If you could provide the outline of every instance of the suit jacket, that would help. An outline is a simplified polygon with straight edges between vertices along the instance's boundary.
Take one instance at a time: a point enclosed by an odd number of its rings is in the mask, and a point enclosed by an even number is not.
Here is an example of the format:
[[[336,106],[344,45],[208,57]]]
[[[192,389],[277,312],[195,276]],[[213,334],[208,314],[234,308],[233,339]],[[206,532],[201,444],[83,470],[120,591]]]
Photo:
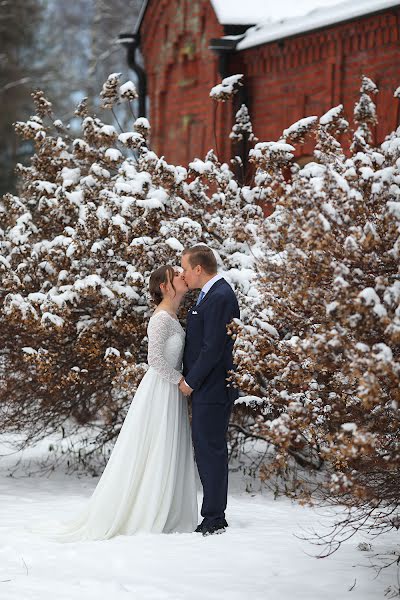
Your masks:
[[[227,333],[226,325],[234,318],[240,318],[238,301],[230,285],[223,279],[219,279],[210,289],[199,305],[193,306],[188,313],[184,354],[183,361],[183,373],[186,381],[193,390],[192,398],[193,402],[224,404],[231,402],[239,396],[236,388],[228,387],[226,380],[229,371],[234,369],[232,353],[234,341]]]

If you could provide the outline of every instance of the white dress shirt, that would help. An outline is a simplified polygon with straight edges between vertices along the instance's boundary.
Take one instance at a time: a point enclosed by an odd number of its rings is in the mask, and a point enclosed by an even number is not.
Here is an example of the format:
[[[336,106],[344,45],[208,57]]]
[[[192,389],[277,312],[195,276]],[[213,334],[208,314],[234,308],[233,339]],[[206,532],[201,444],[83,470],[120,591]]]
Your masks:
[[[220,274],[216,274],[215,276],[208,281],[207,282],[203,287],[201,290],[205,296],[214,284],[215,283],[219,280],[223,278],[224,277]]]

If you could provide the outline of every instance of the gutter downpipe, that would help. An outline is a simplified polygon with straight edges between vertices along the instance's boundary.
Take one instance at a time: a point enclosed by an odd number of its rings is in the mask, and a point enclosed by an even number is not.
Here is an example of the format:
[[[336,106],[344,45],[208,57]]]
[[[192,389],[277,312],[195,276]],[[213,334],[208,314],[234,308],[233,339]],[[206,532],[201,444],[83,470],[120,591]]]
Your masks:
[[[229,73],[229,59],[236,51],[236,46],[243,36],[236,36],[233,38],[214,38],[210,40],[209,49],[218,55],[218,70],[222,80],[233,73]],[[241,142],[237,142],[236,146],[238,150],[237,154],[242,161],[243,167],[238,169],[237,176],[242,175],[245,183],[247,173],[248,161],[247,153],[248,153],[246,140],[242,140]],[[234,117],[242,104],[245,104],[248,108],[248,92],[245,78],[242,86],[240,86],[237,93],[234,97],[233,106],[233,113]]]
[[[147,85],[147,78],[144,69],[137,63],[136,56],[136,51],[140,45],[140,36],[138,32],[133,34],[119,34],[118,43],[126,47],[127,51],[127,61],[129,68],[135,72],[138,80],[138,92],[139,96],[138,101],[138,117],[146,117],[146,107]]]

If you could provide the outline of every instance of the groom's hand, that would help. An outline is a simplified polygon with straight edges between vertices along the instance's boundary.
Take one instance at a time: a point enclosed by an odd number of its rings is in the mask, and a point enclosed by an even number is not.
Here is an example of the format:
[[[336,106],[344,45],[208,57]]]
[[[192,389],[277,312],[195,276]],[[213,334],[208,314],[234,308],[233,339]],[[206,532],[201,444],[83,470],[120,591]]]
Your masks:
[[[179,383],[179,388],[184,395],[186,396],[190,396],[193,391],[193,389],[189,386],[188,386],[183,377],[182,377]]]

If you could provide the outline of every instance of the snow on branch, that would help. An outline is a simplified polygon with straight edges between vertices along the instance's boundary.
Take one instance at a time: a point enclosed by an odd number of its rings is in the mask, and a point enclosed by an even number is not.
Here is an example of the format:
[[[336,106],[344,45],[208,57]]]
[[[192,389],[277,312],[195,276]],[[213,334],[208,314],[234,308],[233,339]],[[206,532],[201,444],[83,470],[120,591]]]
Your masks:
[[[213,87],[210,92],[210,97],[217,101],[224,102],[231,98],[238,90],[239,87],[243,85],[242,81],[243,77],[243,74],[236,74],[223,79],[221,83]]]

